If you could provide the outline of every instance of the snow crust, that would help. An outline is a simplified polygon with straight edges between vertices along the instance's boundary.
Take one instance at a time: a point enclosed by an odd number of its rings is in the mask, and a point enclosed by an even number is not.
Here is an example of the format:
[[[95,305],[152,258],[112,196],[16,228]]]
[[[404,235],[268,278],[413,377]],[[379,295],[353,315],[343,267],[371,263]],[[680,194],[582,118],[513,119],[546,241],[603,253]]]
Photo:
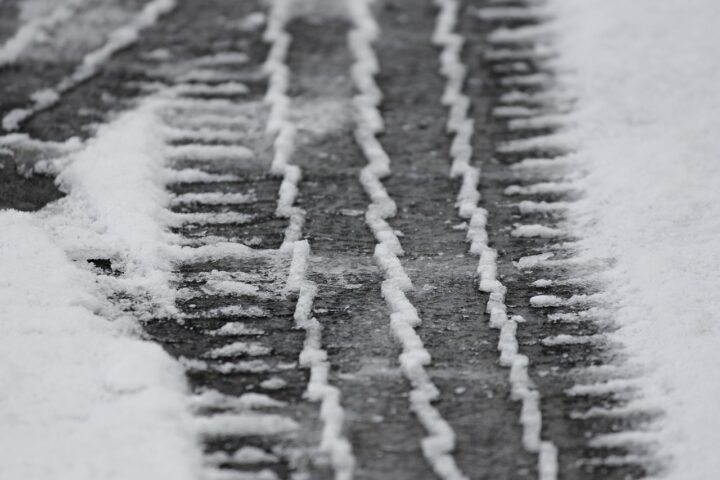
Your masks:
[[[155,479],[166,478],[192,480],[198,478],[201,465],[200,450],[196,442],[194,425],[188,406],[184,370],[155,343],[138,340],[138,326],[129,317],[109,317],[104,311],[105,297],[93,274],[71,261],[46,229],[46,221],[35,214],[5,211],[0,214],[0,348],[0,477],[11,479]]]
[[[634,361],[648,369],[640,381],[642,397],[657,403],[666,414],[653,431],[638,440],[659,442],[660,455],[670,457],[669,470],[663,474],[666,479],[707,480],[717,478],[720,462],[715,446],[720,442],[720,417],[715,413],[720,391],[720,320],[718,315],[720,275],[720,161],[720,138],[715,130],[720,121],[720,57],[717,50],[720,13],[716,0],[638,0],[631,2],[620,0],[552,0],[549,5],[556,16],[556,32],[561,52],[560,64],[579,98],[570,131],[589,172],[584,182],[585,199],[571,208],[576,230],[585,237],[580,244],[590,258],[614,258],[613,280],[605,286],[619,306],[613,316],[621,328],[610,337],[624,345]]]

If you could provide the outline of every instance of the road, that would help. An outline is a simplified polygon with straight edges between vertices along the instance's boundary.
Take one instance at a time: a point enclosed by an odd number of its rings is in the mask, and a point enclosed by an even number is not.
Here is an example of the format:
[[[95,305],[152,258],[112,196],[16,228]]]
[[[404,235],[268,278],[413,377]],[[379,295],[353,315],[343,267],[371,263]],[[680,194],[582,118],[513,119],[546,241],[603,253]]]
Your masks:
[[[563,205],[578,198],[572,184],[556,182],[566,152],[555,143],[556,117],[571,107],[571,95],[553,81],[552,53],[538,47],[545,19],[534,1],[359,1],[350,9],[334,1],[183,1],[140,30],[138,40],[120,47],[87,76],[76,77],[82,56],[100,47],[89,42],[61,58],[46,53],[50,47],[30,44],[27,55],[0,69],[0,117],[13,119],[16,109],[35,109],[16,125],[4,124],[39,141],[8,145],[13,155],[0,153],[0,206],[34,211],[63,195],[46,175],[21,176],[15,167],[34,163],[71,137],[91,138],[96,127],[150,94],[158,97],[167,138],[167,164],[176,174],[166,187],[173,194],[174,232],[193,253],[175,265],[176,314],[143,320],[145,332],[185,365],[204,439],[208,478],[507,479],[640,479],[650,472],[645,453],[622,442],[596,441],[605,434],[631,433],[653,419],[650,412],[613,413],[631,394],[632,380],[617,366],[617,352],[602,340],[613,324],[596,301],[603,292],[577,275],[603,266],[573,264],[572,238],[563,228]],[[50,87],[60,92],[59,98],[46,108],[31,96]],[[95,6],[80,3],[77,12],[59,24],[68,30]],[[18,25],[1,25],[4,40]],[[7,2],[1,7],[11,11],[19,2]]]

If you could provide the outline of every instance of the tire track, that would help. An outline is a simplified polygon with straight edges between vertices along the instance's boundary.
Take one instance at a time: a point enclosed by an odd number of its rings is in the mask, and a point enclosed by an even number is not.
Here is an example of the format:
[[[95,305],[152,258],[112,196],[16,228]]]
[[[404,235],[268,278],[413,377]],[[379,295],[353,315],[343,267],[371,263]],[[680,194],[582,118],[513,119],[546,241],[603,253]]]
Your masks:
[[[286,287],[288,291],[298,295],[294,316],[296,328],[304,330],[306,334],[304,346],[299,358],[300,365],[310,369],[310,377],[306,393],[309,400],[321,403],[320,416],[323,422],[322,438],[319,447],[319,452],[330,457],[336,480],[348,480],[352,478],[355,462],[350,444],[344,437],[342,432],[345,413],[340,403],[341,394],[337,388],[328,384],[328,373],[330,366],[327,360],[327,354],[322,347],[322,326],[312,314],[313,303],[317,293],[317,284],[306,278],[310,256],[310,245],[307,240],[300,240],[306,213],[304,209],[294,206],[302,171],[299,166],[288,163],[294,147],[296,127],[289,119],[290,99],[287,95],[289,71],[286,60],[291,38],[286,29],[293,0],[274,0],[264,38],[271,43],[271,49],[264,67],[270,76],[266,101],[272,106],[268,122],[268,131],[276,135],[274,144],[275,148],[271,171],[283,176],[279,192],[277,215],[289,219],[281,250],[292,250],[292,259]]]
[[[381,70],[372,46],[381,32],[368,3],[364,1],[348,3],[354,27],[347,39],[356,61],[352,68],[353,79],[359,93],[354,99],[357,115],[356,141],[369,163],[360,173],[360,181],[371,201],[364,218],[377,240],[374,256],[384,273],[385,279],[382,284],[382,293],[391,311],[391,325],[393,333],[404,349],[399,357],[402,371],[412,386],[410,393],[411,408],[425,429],[427,434],[422,441],[423,454],[437,475],[444,479],[462,479],[467,478],[459,469],[452,454],[455,447],[455,435],[452,428],[432,404],[441,394],[425,370],[432,360],[415,329],[421,322],[416,309],[405,294],[414,288],[398,257],[404,252],[397,235],[386,220],[396,215],[396,206],[380,180],[390,174],[390,158],[376,137],[384,128],[382,117],[378,109],[382,95],[373,77]]]
[[[319,11],[313,10],[294,19],[288,27],[295,41],[288,60],[295,79],[292,87],[295,122],[299,127],[295,160],[304,171],[299,201],[308,214],[306,230],[314,251],[309,274],[318,287],[314,313],[323,325],[329,361],[334,366],[330,373],[331,382],[341,389],[347,413],[346,430],[357,458],[356,479],[392,478],[399,479],[431,478],[432,474],[423,459],[420,446],[423,431],[408,407],[406,381],[396,367],[397,347],[388,334],[387,309],[380,293],[381,273],[371,257],[376,242],[362,220],[368,201],[357,178],[366,161],[353,141],[352,104],[353,86],[348,73],[354,60],[345,45],[349,26],[343,2]]]
[[[582,171],[562,130],[566,114],[572,111],[573,100],[555,70],[552,19],[541,1],[497,1],[487,5],[480,3],[461,28],[472,41],[472,51],[467,57],[473,75],[482,81],[469,84],[468,94],[474,98],[490,97],[490,102],[476,100],[477,118],[486,115],[493,118],[490,142],[476,139],[476,148],[492,149],[496,162],[487,162],[481,184],[486,203],[498,205],[487,217],[491,243],[504,254],[498,260],[498,274],[508,288],[506,301],[513,313],[526,320],[516,333],[520,347],[530,359],[530,376],[543,394],[543,435],[559,446],[559,477],[564,478],[640,478],[648,475],[647,458],[653,446],[645,444],[635,430],[647,427],[656,414],[639,406],[628,408],[633,402],[633,377],[637,375],[605,341],[603,333],[612,328],[611,314],[595,280],[604,266],[585,264],[577,258],[572,239],[564,222],[564,206],[578,198],[582,191]],[[502,226],[513,226],[509,233],[502,233]]]
[[[441,69],[447,80],[442,99],[450,111],[446,129],[454,135],[450,151],[452,159],[451,176],[462,177],[462,184],[457,201],[459,215],[469,221],[467,239],[471,243],[470,252],[480,256],[478,269],[480,290],[489,294],[486,310],[492,327],[501,330],[498,346],[501,365],[510,368],[511,399],[522,402],[520,421],[523,427],[523,445],[526,450],[538,455],[538,478],[545,480],[557,479],[557,449],[553,443],[541,439],[542,415],[540,408],[540,395],[528,375],[528,357],[518,353],[517,328],[525,320],[518,316],[508,317],[505,301],[506,287],[497,279],[497,265],[498,251],[488,246],[487,221],[488,210],[477,206],[481,196],[478,187],[481,170],[470,165],[474,124],[468,113],[470,99],[462,92],[467,69],[460,58],[464,38],[454,33],[458,18],[459,2],[452,0],[436,0],[436,5],[440,8],[433,38],[434,42],[443,47],[440,57]]]

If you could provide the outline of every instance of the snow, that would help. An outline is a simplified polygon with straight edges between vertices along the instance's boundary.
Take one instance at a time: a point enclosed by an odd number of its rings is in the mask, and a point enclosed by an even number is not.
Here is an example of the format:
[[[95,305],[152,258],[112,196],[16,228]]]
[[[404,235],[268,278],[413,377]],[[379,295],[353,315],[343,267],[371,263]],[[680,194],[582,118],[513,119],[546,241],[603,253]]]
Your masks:
[[[47,230],[52,234],[56,243],[73,257],[83,260],[90,258],[109,258],[115,269],[123,272],[123,276],[115,280],[108,278],[115,288],[133,293],[139,298],[148,298],[144,305],[139,306],[146,317],[159,312],[174,313],[174,293],[170,286],[173,255],[171,249],[176,239],[166,230],[173,218],[165,208],[169,201],[169,195],[165,190],[163,139],[158,133],[156,104],[150,100],[139,108],[122,115],[114,121],[100,128],[95,138],[90,140],[82,150],[71,156],[71,163],[60,173],[57,180],[68,196],[50,205],[39,213]]]
[[[215,452],[206,456],[206,462],[213,464],[225,464],[230,463],[242,465],[248,465],[272,463],[276,463],[279,461],[278,457],[259,448],[250,446],[244,446],[237,450],[232,455],[221,451]]]
[[[200,417],[195,419],[198,431],[206,437],[212,438],[221,437],[285,435],[296,431],[300,426],[291,418],[275,414],[261,414],[254,412],[247,413],[224,413],[206,417]]]
[[[4,434],[0,440],[0,478],[117,478],[122,479],[197,478],[200,472],[201,454],[187,399],[184,369],[156,344],[141,340],[137,319],[175,313],[175,293],[170,285],[173,260],[184,257],[168,227],[174,220],[166,209],[171,197],[165,190],[164,143],[155,100],[149,100],[98,129],[96,136],[84,144],[74,143],[59,160],[43,167],[58,173],[57,183],[68,195],[31,215],[10,211],[0,213],[0,270],[10,273],[0,281],[1,383],[6,394],[0,397],[0,426]],[[118,276],[105,275],[91,269],[88,259],[108,259]],[[107,298],[127,295],[133,302],[133,319]]]
[[[620,328],[610,338],[623,343],[634,361],[646,367],[641,392],[661,405],[666,414],[649,436],[659,443],[659,455],[672,459],[665,478],[688,480],[714,480],[720,470],[720,459],[714,448],[720,441],[720,417],[714,413],[720,393],[720,323],[718,319],[720,272],[720,191],[718,187],[720,143],[715,127],[720,123],[720,57],[717,52],[719,11],[716,0],[636,0],[632,2],[621,0],[551,0],[550,7],[555,11],[562,70],[572,72],[567,79],[579,98],[570,131],[589,172],[584,181],[585,198],[572,208],[576,231],[584,236],[581,245],[589,257],[615,259],[614,280],[605,286],[619,306],[613,315]]]
[[[190,144],[186,145],[176,145],[167,147],[169,157],[174,161],[188,160],[197,161],[213,161],[222,160],[245,161],[253,158],[254,154],[252,150],[244,146],[236,145],[215,145]]]
[[[217,359],[221,358],[243,356],[264,356],[270,353],[272,349],[260,343],[254,342],[237,341],[211,350],[204,355],[205,358]]]
[[[0,281],[0,428],[0,477],[28,479],[149,479],[167,478],[192,480],[198,477],[201,464],[200,452],[187,402],[184,372],[158,345],[138,339],[138,327],[132,319],[105,311],[105,297],[95,280],[94,274],[71,261],[46,229],[44,220],[35,214],[5,211],[0,213],[0,269],[5,273]]]
[[[262,335],[266,332],[260,329],[249,327],[245,324],[241,322],[228,322],[218,329],[211,332],[212,335],[221,336],[257,336]]]

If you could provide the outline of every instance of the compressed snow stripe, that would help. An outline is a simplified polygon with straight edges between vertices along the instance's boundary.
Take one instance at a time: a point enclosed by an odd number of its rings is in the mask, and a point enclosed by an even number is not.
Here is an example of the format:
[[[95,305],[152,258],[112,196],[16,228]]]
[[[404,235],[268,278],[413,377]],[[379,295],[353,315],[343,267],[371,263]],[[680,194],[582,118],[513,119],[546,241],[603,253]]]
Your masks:
[[[111,32],[103,46],[85,55],[81,63],[70,76],[65,78],[53,88],[39,91],[32,94],[33,103],[30,107],[22,109],[14,109],[4,116],[2,123],[3,128],[7,130],[16,130],[21,123],[34,115],[51,107],[59,102],[63,94],[96,75],[105,63],[116,53],[137,41],[140,31],[156,23],[160,16],[174,9],[176,5],[176,0],[152,0],[128,23]]]
[[[253,159],[255,153],[250,149],[244,146],[238,145],[217,145],[195,144],[188,144],[186,145],[174,145],[166,147],[167,155],[169,160],[174,161],[188,160],[195,161],[243,160]]]
[[[199,66],[239,66],[247,64],[249,60],[249,56],[247,54],[240,52],[222,52],[198,58],[194,63]]]
[[[88,0],[69,0],[54,9],[46,16],[36,18],[21,26],[16,33],[3,44],[0,48],[0,67],[15,63],[26,48],[44,34],[63,22],[73,17],[77,12]]]
[[[168,101],[167,108],[170,112],[184,111],[194,114],[207,114],[231,117],[239,116],[248,118],[249,114],[247,107],[236,103],[226,98],[211,99],[191,97],[177,97],[177,90],[171,88],[165,92],[171,96],[171,101]]]
[[[262,414],[254,413],[229,413],[217,414],[206,417],[200,417],[196,419],[196,425],[201,435],[212,438],[232,436],[268,436],[289,434],[298,430],[299,426],[293,419],[275,414]]]
[[[200,204],[205,205],[232,205],[245,204],[254,202],[257,199],[253,193],[229,193],[217,192],[191,193],[179,194],[172,199],[172,205]]]
[[[548,20],[552,18],[551,13],[549,9],[536,6],[491,6],[479,9],[476,12],[477,17],[486,21],[511,21],[538,22]]]
[[[439,398],[439,392],[424,368],[431,362],[431,357],[414,328],[421,323],[416,310],[405,294],[414,287],[403,268],[398,256],[404,253],[397,235],[385,220],[394,216],[396,212],[396,206],[380,180],[390,174],[390,159],[375,135],[383,130],[383,120],[378,108],[382,95],[373,76],[379,72],[379,65],[372,44],[380,32],[370,8],[371,0],[354,0],[347,3],[354,26],[348,36],[348,43],[355,60],[350,72],[358,93],[354,99],[357,126],[355,130],[355,138],[369,164],[361,171],[360,181],[371,201],[366,212],[365,218],[377,241],[374,256],[384,273],[385,279],[382,284],[382,294],[391,311],[391,327],[396,338],[403,347],[399,359],[402,371],[412,386],[410,394],[410,406],[427,432],[421,443],[424,456],[439,477],[446,480],[463,480],[467,478],[459,469],[452,454],[455,446],[455,435],[451,427],[431,403]]]
[[[238,212],[191,212],[187,213],[174,213],[170,216],[171,222],[177,225],[209,225],[232,224],[244,224],[249,222],[256,217],[254,215]]]
[[[164,177],[167,184],[200,183],[215,183],[239,181],[241,178],[236,175],[230,174],[216,174],[205,172],[201,170],[192,168],[178,170],[170,169],[165,169],[164,173]]]
[[[202,128],[182,128],[167,126],[164,133],[169,141],[190,141],[200,143],[222,142],[233,143],[240,141],[243,137],[238,131],[229,129],[201,127]]]
[[[197,68],[189,71],[178,78],[178,81],[194,83],[225,83],[248,78],[247,74],[241,74],[237,72],[223,70],[219,70],[207,68]]]
[[[301,238],[306,212],[301,208],[294,205],[298,192],[298,184],[302,173],[299,167],[290,163],[294,149],[295,125],[289,120],[290,100],[287,94],[289,79],[289,70],[286,60],[291,38],[286,29],[290,14],[290,7],[294,0],[273,0],[264,37],[271,47],[263,68],[269,78],[265,101],[271,106],[266,131],[274,137],[274,154],[270,173],[283,176],[278,195],[276,214],[289,220],[280,250],[290,252],[292,258],[286,289],[289,293],[298,294],[294,317],[296,327],[305,331],[304,346],[299,359],[300,365],[310,369],[310,377],[306,392],[308,400],[320,402],[320,416],[323,423],[319,452],[329,456],[336,480],[351,480],[354,474],[355,460],[350,442],[343,436],[344,410],[341,404],[340,390],[328,383],[329,364],[326,353],[322,348],[322,325],[312,315],[312,307],[317,290],[316,284],[305,277],[311,252],[309,243]]]
[[[497,252],[489,247],[486,227],[487,211],[478,206],[480,195],[478,188],[480,170],[469,163],[472,153],[472,121],[467,115],[469,100],[463,93],[463,85],[466,69],[461,58],[462,38],[454,32],[458,19],[460,4],[457,0],[434,0],[439,9],[432,41],[442,48],[440,56],[440,71],[447,78],[446,88],[441,101],[449,108],[448,130],[454,137],[450,153],[452,160],[450,177],[461,177],[463,181],[458,197],[457,205],[460,216],[470,220],[466,239],[471,243],[470,252],[480,257],[478,268],[481,290],[489,294],[486,310],[490,315],[490,325],[501,330],[498,347],[502,366],[510,367],[511,398],[522,403],[521,422],[523,429],[523,445],[525,449],[538,455],[538,475],[541,480],[555,480],[557,476],[557,450],[554,444],[541,438],[541,428],[542,422],[539,393],[533,387],[528,375],[528,358],[518,353],[517,323],[523,321],[521,317],[507,318],[505,296],[506,288],[497,278]],[[480,10],[506,18],[511,12],[497,9],[491,10]]]
[[[186,83],[177,85],[172,89],[180,94],[185,95],[225,96],[234,96],[247,94],[250,91],[246,84],[234,81],[228,81],[216,84],[196,83]]]

